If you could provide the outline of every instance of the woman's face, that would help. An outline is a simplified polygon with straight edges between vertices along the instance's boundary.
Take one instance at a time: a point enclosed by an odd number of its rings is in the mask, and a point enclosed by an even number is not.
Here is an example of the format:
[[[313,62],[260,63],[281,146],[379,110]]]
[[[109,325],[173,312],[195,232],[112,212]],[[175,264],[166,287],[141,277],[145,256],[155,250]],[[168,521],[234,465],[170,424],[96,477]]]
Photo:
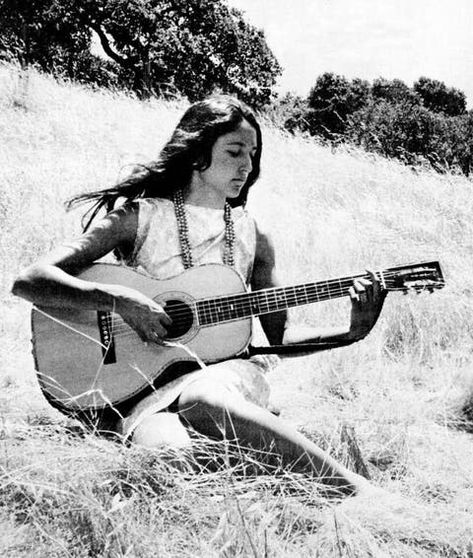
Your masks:
[[[198,192],[201,199],[208,202],[210,206],[222,208],[225,203],[226,198],[237,198],[253,167],[252,161],[257,149],[257,133],[251,124],[244,119],[236,130],[221,136],[217,139],[212,148],[210,166],[204,170],[194,170],[191,185],[191,194]]]

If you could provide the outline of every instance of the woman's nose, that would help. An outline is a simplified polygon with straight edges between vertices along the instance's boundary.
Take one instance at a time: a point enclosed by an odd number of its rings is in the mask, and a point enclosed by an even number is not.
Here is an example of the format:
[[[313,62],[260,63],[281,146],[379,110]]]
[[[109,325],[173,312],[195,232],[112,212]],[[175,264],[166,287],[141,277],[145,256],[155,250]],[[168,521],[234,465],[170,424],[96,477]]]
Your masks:
[[[251,155],[250,154],[246,154],[248,155],[245,155],[242,163],[241,168],[248,171],[249,172],[251,171],[253,166],[252,159]]]

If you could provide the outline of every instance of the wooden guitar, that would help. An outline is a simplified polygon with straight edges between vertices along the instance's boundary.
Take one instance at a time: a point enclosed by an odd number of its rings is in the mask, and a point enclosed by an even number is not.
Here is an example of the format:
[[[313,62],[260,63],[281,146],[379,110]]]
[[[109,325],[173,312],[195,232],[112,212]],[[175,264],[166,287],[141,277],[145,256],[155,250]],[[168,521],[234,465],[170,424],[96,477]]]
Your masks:
[[[161,304],[174,322],[168,332],[169,345],[145,344],[118,314],[111,312],[83,311],[34,307],[32,312],[33,352],[40,385],[45,394],[54,404],[67,410],[99,409],[126,401],[152,385],[161,374],[174,364],[184,361],[216,362],[236,356],[245,351],[250,343],[252,330],[252,317],[315,302],[346,296],[355,279],[369,276],[365,274],[287,287],[273,288],[248,292],[240,275],[232,268],[219,264],[209,264],[192,268],[169,280],[159,281],[124,266],[99,263],[88,268],[79,275],[80,279],[109,284],[119,284],[136,289]],[[377,272],[383,289],[397,291],[438,289],[445,285],[439,263],[435,261],[392,268]]]

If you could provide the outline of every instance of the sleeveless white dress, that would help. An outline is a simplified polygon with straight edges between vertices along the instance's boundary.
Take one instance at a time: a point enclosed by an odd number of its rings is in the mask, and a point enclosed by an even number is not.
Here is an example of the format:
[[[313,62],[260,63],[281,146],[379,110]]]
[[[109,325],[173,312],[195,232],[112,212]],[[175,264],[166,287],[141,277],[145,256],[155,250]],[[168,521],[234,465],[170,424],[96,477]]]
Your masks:
[[[132,435],[135,428],[146,418],[169,407],[189,384],[203,377],[207,378],[231,391],[239,393],[249,400],[263,407],[267,407],[269,396],[269,386],[263,374],[276,366],[279,360],[277,357],[264,355],[243,359],[232,359],[185,374],[159,387],[136,404],[119,423],[118,431],[126,438]],[[157,279],[166,279],[178,275],[184,270],[173,201],[158,198],[139,199],[138,230],[133,253],[125,263],[130,266]],[[189,241],[195,266],[210,263],[222,263],[225,244],[225,227],[223,210],[185,204],[188,226]],[[243,208],[234,208],[232,212],[235,233],[234,252],[235,267],[248,285],[251,277],[256,245],[256,232],[254,220]]]

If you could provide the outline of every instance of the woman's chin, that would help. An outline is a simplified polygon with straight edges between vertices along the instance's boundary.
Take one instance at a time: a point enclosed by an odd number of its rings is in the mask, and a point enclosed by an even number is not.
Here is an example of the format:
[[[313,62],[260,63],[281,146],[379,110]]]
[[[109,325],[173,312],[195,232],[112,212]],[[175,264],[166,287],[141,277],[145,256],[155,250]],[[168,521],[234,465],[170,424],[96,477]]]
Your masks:
[[[233,199],[237,198],[240,194],[242,188],[240,187],[237,188],[233,187],[227,192],[227,199]]]
[[[232,183],[230,188],[229,189],[228,197],[234,198],[239,196],[242,190],[245,183],[245,182],[241,181],[237,181]]]

